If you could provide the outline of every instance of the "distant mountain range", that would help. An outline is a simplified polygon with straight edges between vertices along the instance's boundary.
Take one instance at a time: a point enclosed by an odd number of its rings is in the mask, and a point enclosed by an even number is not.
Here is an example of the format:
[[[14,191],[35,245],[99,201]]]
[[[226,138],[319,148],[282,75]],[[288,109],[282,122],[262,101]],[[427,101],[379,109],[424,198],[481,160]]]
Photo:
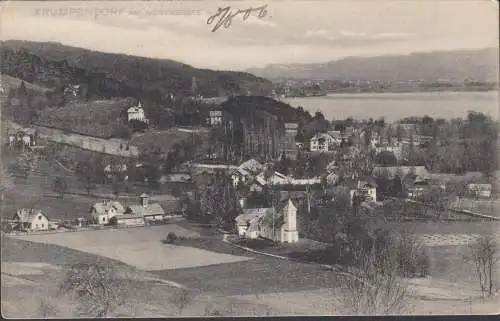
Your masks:
[[[206,69],[200,69],[173,60],[139,57],[122,54],[105,53],[86,49],[68,46],[52,42],[37,42],[14,40],[0,41],[0,73],[21,79],[32,83],[50,88],[58,88],[67,84],[86,84],[89,88],[89,95],[101,98],[114,97],[145,97],[159,102],[171,93],[175,95],[190,95],[197,94],[207,97],[222,96],[230,94],[246,94],[250,91],[253,95],[266,95],[271,93],[273,83],[245,72],[217,71]]]
[[[323,63],[293,64],[274,64],[261,68],[252,68],[245,71],[260,77],[275,80],[286,78],[303,79],[320,79],[345,81],[350,80],[359,80],[400,81],[419,80],[430,81],[447,80],[451,82],[462,82],[466,79],[471,79],[475,81],[498,82],[498,66],[499,52],[498,48],[488,48],[480,50],[465,50],[412,53],[408,55],[388,55],[373,57],[349,57],[334,61]]]

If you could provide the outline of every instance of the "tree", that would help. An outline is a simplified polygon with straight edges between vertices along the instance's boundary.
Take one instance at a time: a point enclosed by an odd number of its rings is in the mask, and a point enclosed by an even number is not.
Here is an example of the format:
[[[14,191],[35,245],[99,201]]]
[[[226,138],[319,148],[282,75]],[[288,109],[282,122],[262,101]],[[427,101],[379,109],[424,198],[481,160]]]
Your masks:
[[[0,199],[2,206],[5,195],[5,193],[12,189],[14,185],[13,178],[11,174],[5,166],[0,162]]]
[[[110,218],[107,224],[109,226],[117,226],[118,224],[118,218],[115,216],[114,216]]]
[[[380,229],[370,232],[364,224],[360,224],[355,220],[350,223],[351,229],[347,239],[350,250],[352,261],[356,265],[349,269],[350,274],[343,279],[343,294],[342,299],[343,303],[350,307],[355,315],[377,315],[402,314],[410,311],[412,307],[408,300],[412,292],[408,285],[400,276],[407,276],[406,270],[412,268],[419,249],[415,238],[403,234],[397,238],[387,230]]]
[[[426,194],[422,195],[421,200],[427,205],[431,207],[434,211],[436,218],[440,219],[443,213],[448,209],[451,199],[450,193],[444,189],[440,187],[432,187]]]
[[[497,289],[498,291],[496,268],[500,258],[496,241],[492,236],[482,236],[477,242],[477,243],[470,246],[469,251],[468,260],[473,262],[483,297],[485,294],[492,296]]]
[[[131,138],[133,133],[132,129],[128,126],[126,125],[120,124],[116,129],[114,133],[113,134],[114,137],[124,139],[129,139]]]
[[[83,180],[85,189],[88,195],[90,196],[90,193],[94,186],[95,167],[92,164],[92,159],[89,158],[78,163],[77,166],[76,171],[79,176]]]
[[[381,166],[385,167],[390,166],[396,166],[397,164],[397,160],[393,152],[387,151],[383,151],[379,153],[376,158],[376,163],[377,163]]]
[[[123,294],[125,293],[125,287],[116,272],[111,266],[98,263],[79,263],[72,266],[64,279],[59,286],[60,294],[70,294],[74,296],[78,302],[78,315],[84,317],[96,317],[101,318],[108,317],[110,312],[114,311],[118,307],[124,304]]]
[[[58,193],[60,198],[63,198],[68,188],[66,180],[64,177],[56,177],[55,181],[54,182],[54,191]]]

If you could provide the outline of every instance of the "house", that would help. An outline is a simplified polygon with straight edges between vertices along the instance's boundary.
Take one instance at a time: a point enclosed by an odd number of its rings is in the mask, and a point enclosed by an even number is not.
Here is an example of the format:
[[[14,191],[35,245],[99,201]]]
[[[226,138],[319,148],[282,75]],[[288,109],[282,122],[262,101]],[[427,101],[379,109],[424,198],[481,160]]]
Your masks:
[[[257,208],[255,209],[244,209],[242,214],[241,214],[235,218],[236,225],[239,237],[240,236],[249,238],[254,239],[259,237],[258,221],[267,213],[272,213],[272,208]]]
[[[490,199],[492,192],[492,184],[468,184],[467,187],[467,193],[473,197],[478,198]]]
[[[217,126],[222,125],[223,119],[223,114],[221,110],[211,110],[209,113],[209,124],[213,126]]]
[[[321,183],[321,178],[319,177],[300,179],[294,178],[283,174],[276,171],[274,171],[272,175],[266,179],[264,173],[258,175],[255,180],[259,185],[264,186],[268,185],[273,186],[281,186],[288,185],[301,186],[312,185]]]
[[[63,96],[64,94],[65,99],[70,100],[75,100],[79,98],[81,93],[81,86],[79,85],[70,85],[72,84],[68,85],[64,88]]]
[[[35,129],[31,128],[23,128],[14,133],[9,134],[9,145],[12,146],[24,146],[28,147],[33,146],[36,144],[35,139],[36,133]]]
[[[249,238],[263,238],[285,243],[297,242],[299,238],[297,228],[297,208],[291,198],[287,197],[279,203],[275,209],[270,208],[244,209],[244,212],[235,219],[239,235]]]
[[[22,208],[16,212],[13,218],[15,229],[22,230],[36,231],[43,230],[49,230],[49,221],[46,215],[41,212],[41,210],[37,210],[29,208]]]
[[[335,143],[335,141],[333,137],[326,133],[318,133],[311,138],[310,143],[310,152],[317,151],[323,152],[332,150]]]
[[[90,212],[94,221],[101,225],[108,224],[110,219],[115,216],[119,216],[124,214],[124,208],[119,201],[104,200],[104,201],[95,204],[91,207]]]
[[[122,226],[144,226],[145,224],[145,218],[141,215],[129,214],[125,214],[123,215],[117,216],[117,225]]]
[[[265,168],[255,159],[251,159],[246,161],[236,168],[231,175],[232,181],[235,187],[241,183],[245,183],[251,178],[255,176]]]
[[[155,220],[164,220],[165,212],[161,205],[154,203],[149,203],[149,196],[144,193],[140,195],[140,203],[137,205],[131,205],[126,208],[125,214],[131,214],[144,217],[144,220],[148,221]]]
[[[397,196],[401,194],[406,189],[413,195],[411,196],[419,194],[422,186],[415,186],[419,188],[412,190],[415,182],[427,182],[431,180],[431,175],[424,166],[394,166],[386,167],[376,166],[372,172],[372,176],[376,179],[378,184],[379,194]],[[422,183],[418,183],[417,185],[422,185]]]
[[[111,178],[112,174],[119,173],[126,173],[128,168],[126,164],[109,164],[105,166],[103,170],[107,178]]]
[[[135,120],[147,123],[148,122],[145,116],[144,110],[140,101],[137,106],[134,106],[130,107],[127,111],[128,119],[129,123],[131,120]]]
[[[408,197],[413,199],[418,198],[422,196],[431,189],[431,184],[429,179],[423,179],[422,177],[418,176],[413,179],[409,177],[406,180],[406,185],[408,193]]]
[[[341,131],[329,131],[326,133],[332,137],[332,141],[335,146],[340,146],[343,140],[343,135],[342,137]]]
[[[355,196],[359,196],[362,201],[371,202],[377,202],[377,184],[373,178],[369,177],[366,178],[353,180],[355,179],[347,178],[341,183],[349,188],[349,193],[351,202],[353,202]]]

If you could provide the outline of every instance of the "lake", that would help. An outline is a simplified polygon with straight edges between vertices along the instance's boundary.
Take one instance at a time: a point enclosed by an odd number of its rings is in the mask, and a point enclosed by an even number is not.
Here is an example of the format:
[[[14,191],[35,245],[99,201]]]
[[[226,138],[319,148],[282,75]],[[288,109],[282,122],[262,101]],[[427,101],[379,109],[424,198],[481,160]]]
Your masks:
[[[499,91],[491,91],[487,92],[436,92],[414,93],[368,93],[334,94],[318,97],[287,98],[283,101],[294,107],[301,106],[312,114],[319,110],[324,114],[327,120],[351,118],[358,119],[366,119],[370,118],[377,119],[384,116],[387,121],[395,121],[410,116],[430,116],[434,118],[443,118],[448,119],[467,116],[467,111],[471,110],[489,115],[497,120],[499,113]]]

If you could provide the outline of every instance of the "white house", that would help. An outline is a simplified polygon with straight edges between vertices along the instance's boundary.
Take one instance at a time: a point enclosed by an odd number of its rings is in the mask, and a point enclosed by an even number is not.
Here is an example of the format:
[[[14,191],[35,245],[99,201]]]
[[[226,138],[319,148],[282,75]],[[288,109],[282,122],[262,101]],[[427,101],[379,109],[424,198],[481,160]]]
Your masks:
[[[148,123],[147,122],[147,120],[145,116],[144,110],[140,101],[137,106],[130,107],[127,111],[128,119],[128,121],[135,120],[136,120]]]
[[[41,210],[36,210],[29,208],[22,208],[16,212],[13,218],[16,228],[22,230],[28,230],[32,231],[47,230],[49,229],[49,221],[46,215],[42,214]]]
[[[106,200],[101,202],[100,202],[93,205],[90,210],[93,219],[99,224],[103,225],[108,224],[110,219],[115,216],[119,216],[124,214],[124,208],[119,202],[115,201]]]
[[[335,144],[336,140],[330,135],[326,133],[318,133],[311,138],[310,143],[310,151],[319,151],[323,152],[332,150]]]
[[[210,125],[214,126],[221,125],[223,120],[223,114],[221,110],[213,110],[209,112],[209,121]]]

